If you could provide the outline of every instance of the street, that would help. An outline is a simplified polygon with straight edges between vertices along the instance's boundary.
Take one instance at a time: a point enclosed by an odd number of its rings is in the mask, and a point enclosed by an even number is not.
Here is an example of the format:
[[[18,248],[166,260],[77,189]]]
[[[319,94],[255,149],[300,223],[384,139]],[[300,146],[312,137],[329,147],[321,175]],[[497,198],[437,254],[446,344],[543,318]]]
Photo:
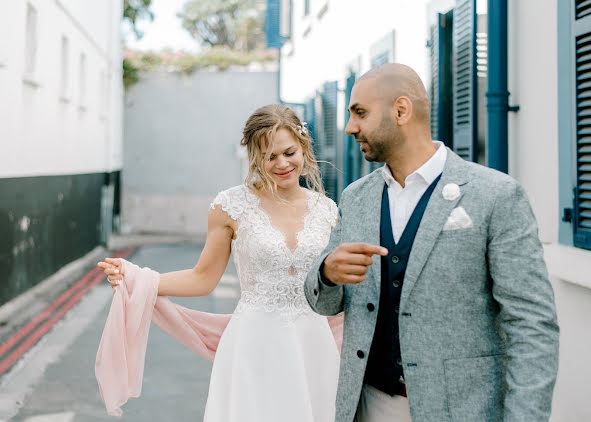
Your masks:
[[[0,378],[0,421],[29,422],[85,422],[114,420],[108,416],[102,403],[94,373],[95,357],[110,304],[111,288],[106,281],[93,289],[32,349],[21,360],[11,371]],[[152,325],[148,343],[142,393],[139,399],[131,399],[123,408],[123,421],[202,421],[206,401],[211,365],[208,361],[196,355]],[[204,245],[191,243],[158,246],[139,247],[129,259],[140,266],[147,266],[160,272],[164,272],[194,267]],[[210,297],[198,298],[173,298],[174,301],[188,307],[214,313],[231,313],[238,299],[239,287],[234,267],[231,262],[219,285]]]

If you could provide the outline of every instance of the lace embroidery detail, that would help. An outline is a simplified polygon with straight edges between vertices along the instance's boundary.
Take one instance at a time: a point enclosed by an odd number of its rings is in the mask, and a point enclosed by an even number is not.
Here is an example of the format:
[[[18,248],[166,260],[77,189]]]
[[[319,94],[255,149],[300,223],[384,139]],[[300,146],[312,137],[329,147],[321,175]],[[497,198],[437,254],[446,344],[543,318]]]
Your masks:
[[[335,203],[330,199],[316,192],[308,191],[308,210],[304,218],[302,228],[297,234],[297,246],[292,252],[287,245],[284,233],[272,226],[270,218],[261,207],[259,199],[247,186],[241,185],[219,193],[211,204],[211,208],[220,205],[225,212],[238,223],[236,239],[232,240],[232,254],[241,284],[241,296],[235,311],[235,315],[250,310],[270,312],[277,312],[289,319],[311,311],[305,297],[303,285],[308,272],[315,260],[329,242],[331,228],[335,225],[338,213]]]

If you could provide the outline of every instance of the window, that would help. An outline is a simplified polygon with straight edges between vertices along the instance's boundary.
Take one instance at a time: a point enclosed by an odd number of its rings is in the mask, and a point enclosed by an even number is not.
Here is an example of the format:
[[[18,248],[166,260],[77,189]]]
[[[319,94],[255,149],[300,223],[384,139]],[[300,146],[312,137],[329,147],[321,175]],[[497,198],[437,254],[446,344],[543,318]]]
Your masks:
[[[79,109],[83,111],[86,110],[86,55],[82,52],[79,59],[79,74],[78,95],[78,99]]]
[[[576,102],[575,109],[575,137],[574,141],[575,175],[573,224],[574,228],[574,245],[591,249],[591,50],[591,3],[587,1],[575,0],[575,13],[572,32],[574,47],[573,69],[575,74],[575,87],[574,97]]]
[[[571,48],[558,48],[558,79],[559,93],[558,97],[559,147],[560,206],[564,209],[559,231],[559,238],[561,243],[591,250],[591,5],[590,1],[574,0],[560,0],[558,8],[558,46],[571,44]]]
[[[291,0],[281,0],[280,9],[280,36],[284,39],[291,39],[292,13],[292,4]]]
[[[37,11],[31,4],[27,4],[26,24],[25,47],[25,54],[24,73],[26,78],[31,79],[35,73],[37,49],[38,38],[37,33],[37,23],[38,19],[37,15]]]
[[[476,7],[475,0],[461,0],[456,3],[453,18],[453,66],[454,70],[453,79],[453,141],[454,151],[464,159],[470,161],[477,161],[478,155],[477,97],[476,22]]]
[[[69,101],[69,94],[68,90],[69,86],[69,41],[66,36],[62,36],[61,41],[61,60],[60,83],[60,100],[65,101],[65,102]]]
[[[100,72],[100,91],[99,95],[100,103],[99,105],[100,115],[101,118],[106,118],[108,107],[108,102],[110,90],[109,89],[108,78],[106,73],[104,70]]]
[[[310,1],[312,0],[304,0],[304,16],[308,16],[310,13]]]

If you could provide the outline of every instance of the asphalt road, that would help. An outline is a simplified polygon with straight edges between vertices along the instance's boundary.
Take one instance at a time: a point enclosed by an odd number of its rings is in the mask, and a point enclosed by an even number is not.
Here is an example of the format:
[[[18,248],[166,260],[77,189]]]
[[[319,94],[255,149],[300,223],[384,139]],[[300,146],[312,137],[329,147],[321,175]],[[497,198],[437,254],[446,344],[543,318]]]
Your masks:
[[[14,368],[0,379],[0,421],[29,422],[80,422],[111,421],[116,420],[107,415],[99,394],[94,372],[94,364],[96,353],[110,304],[112,293],[107,281],[91,289],[85,296],[33,349],[28,352]],[[142,394],[139,399],[131,399],[123,408],[123,421],[201,421],[206,403],[211,363],[193,353],[161,331],[157,326],[152,325],[149,336]],[[160,246],[145,246],[138,249],[129,259],[140,266],[147,266],[160,272],[191,268],[196,263],[202,248],[202,244],[186,243]],[[239,287],[234,267],[231,261],[220,283],[212,295],[202,298],[173,298],[174,301],[191,308],[218,313],[231,313],[238,299]]]

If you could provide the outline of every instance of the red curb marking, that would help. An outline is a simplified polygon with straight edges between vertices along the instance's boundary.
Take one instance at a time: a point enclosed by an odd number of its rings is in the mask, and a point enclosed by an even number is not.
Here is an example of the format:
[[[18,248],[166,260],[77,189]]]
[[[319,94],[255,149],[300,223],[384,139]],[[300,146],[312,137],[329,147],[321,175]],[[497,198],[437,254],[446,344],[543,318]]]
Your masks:
[[[42,321],[48,317],[53,311],[56,308],[67,299],[77,290],[85,285],[91,277],[99,274],[100,270],[98,269],[94,269],[87,274],[80,280],[73,285],[49,306],[23,327],[12,337],[0,346],[0,356],[8,350],[15,344],[19,342],[22,338],[38,325]]]
[[[48,307],[22,328],[12,337],[0,346],[0,356],[21,340],[26,335],[53,312],[59,305],[68,300],[56,314],[42,325],[11,353],[0,361],[0,376],[17,360],[29,349],[59,321],[88,291],[105,278],[103,271],[95,267],[81,279],[73,285]],[[116,252],[112,257],[124,258],[130,255],[136,248],[129,248]]]

